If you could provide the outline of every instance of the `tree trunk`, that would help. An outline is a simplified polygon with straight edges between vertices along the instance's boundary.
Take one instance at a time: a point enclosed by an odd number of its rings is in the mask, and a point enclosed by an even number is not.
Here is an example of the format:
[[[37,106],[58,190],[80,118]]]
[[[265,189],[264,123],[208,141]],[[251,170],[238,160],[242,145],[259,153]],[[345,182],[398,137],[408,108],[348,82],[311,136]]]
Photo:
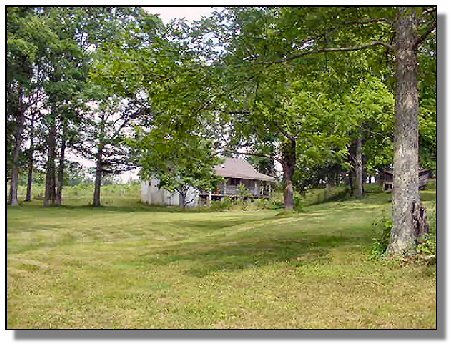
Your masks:
[[[12,206],[17,206],[18,204],[18,185],[19,173],[18,158],[20,151],[16,145],[15,147],[13,157],[10,185],[9,200],[9,204]]]
[[[414,252],[416,239],[427,231],[425,210],[421,204],[419,191],[418,160],[418,117],[419,107],[417,81],[416,31],[415,29],[416,23],[415,8],[400,8],[395,25],[396,88],[395,130],[394,143],[394,171],[392,213],[393,224],[390,242],[387,251],[389,255],[409,254]]]
[[[179,207],[181,208],[185,208],[186,204],[186,192],[187,191],[183,190],[179,192]]]
[[[355,148],[356,143],[353,139],[348,149],[349,169],[348,173],[348,177],[349,193],[350,197],[353,197],[354,193],[354,189],[355,171],[354,166],[355,168],[355,162],[356,146]]]
[[[24,130],[25,117],[22,100],[22,94],[20,91],[19,96],[18,107],[16,115],[17,120],[15,132],[14,137],[14,145],[12,159],[11,175],[10,186],[10,190],[8,198],[8,203],[12,206],[18,206],[18,196],[19,170],[19,159],[21,150],[22,138],[23,128]]]
[[[353,195],[357,198],[361,199],[363,196],[363,171],[362,148],[362,139],[361,135],[359,135],[355,142],[355,146],[356,152],[355,150],[354,169],[354,174],[355,176],[353,190],[354,190]]]
[[[101,205],[101,200],[100,196],[101,192],[102,176],[102,161],[103,147],[102,145],[98,147],[98,151],[96,157],[96,165],[95,178],[95,182],[93,198],[93,206],[96,207],[100,207]]]
[[[293,178],[296,161],[296,143],[295,139],[291,139],[283,144],[282,153],[282,158],[283,178],[285,183],[284,196],[284,206],[286,210],[293,210],[294,206]]]
[[[48,136],[47,140],[48,150],[48,154],[46,168],[46,176],[45,195],[43,203],[44,206],[54,206],[56,199],[56,170],[55,166],[56,152],[56,128],[55,117],[50,124]]]
[[[351,198],[353,195],[353,178],[354,172],[352,168],[350,168],[348,175],[349,191],[350,192],[349,194]]]
[[[64,169],[65,150],[66,148],[66,137],[67,127],[65,122],[63,123],[62,134],[59,163],[58,170],[57,180],[56,199],[56,205],[61,206],[62,204],[62,191],[63,187]]]
[[[33,168],[34,140],[34,114],[31,115],[30,134],[30,148],[28,160],[28,167],[27,188],[25,202],[30,202],[32,198],[32,186],[33,172]]]

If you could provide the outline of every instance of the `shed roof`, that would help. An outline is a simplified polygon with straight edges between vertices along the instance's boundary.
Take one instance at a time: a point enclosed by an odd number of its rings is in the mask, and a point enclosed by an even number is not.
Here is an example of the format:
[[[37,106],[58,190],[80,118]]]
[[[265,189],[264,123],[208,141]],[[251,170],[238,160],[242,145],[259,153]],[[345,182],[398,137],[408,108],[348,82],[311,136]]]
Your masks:
[[[276,182],[275,178],[258,172],[250,163],[243,159],[226,157],[223,163],[214,167],[217,176],[236,178],[254,180],[259,180],[263,181]]]
[[[425,174],[430,172],[430,170],[428,169],[422,168],[418,168],[420,169],[418,171],[419,175]],[[390,175],[393,175],[393,170],[384,170],[383,172]]]

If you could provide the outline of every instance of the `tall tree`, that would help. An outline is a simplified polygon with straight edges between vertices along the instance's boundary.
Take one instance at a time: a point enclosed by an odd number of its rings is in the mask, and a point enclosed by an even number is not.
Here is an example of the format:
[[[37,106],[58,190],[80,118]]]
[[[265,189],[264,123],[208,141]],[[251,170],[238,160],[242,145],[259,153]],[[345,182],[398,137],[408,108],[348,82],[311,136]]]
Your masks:
[[[140,174],[143,179],[158,178],[160,187],[172,192],[177,191],[179,194],[179,205],[182,209],[193,200],[187,200],[187,194],[190,188],[194,188],[205,191],[209,191],[213,189],[219,181],[219,178],[215,175],[213,167],[221,161],[215,154],[212,148],[212,142],[206,138],[196,135],[179,131],[168,131],[168,128],[156,128],[149,133],[136,139],[130,144],[140,151],[139,160],[140,170]]]
[[[395,141],[394,160],[393,225],[388,254],[401,254],[412,251],[415,245],[415,240],[426,231],[426,211],[421,205],[418,187],[418,118],[419,108],[417,84],[417,53],[420,46],[436,28],[436,7],[358,8],[330,7],[332,8],[287,8],[279,10],[269,9],[278,20],[273,25],[273,41],[266,40],[268,45],[280,41],[284,42],[282,49],[273,50],[273,56],[250,53],[242,59],[257,64],[287,63],[321,54],[330,54],[336,52],[348,52],[372,48],[384,48],[386,54],[393,54],[395,62],[396,98],[394,143]]]
[[[238,8],[230,10],[230,30],[237,32],[230,41],[227,54],[223,59],[226,66],[224,74],[225,96],[225,108],[238,139],[230,141],[232,145],[238,147],[246,147],[247,153],[252,155],[261,154],[254,149],[267,145],[266,151],[271,152],[276,149],[277,154],[273,156],[281,164],[283,171],[285,209],[291,210],[294,205],[294,197],[293,180],[299,160],[307,153],[320,159],[326,159],[329,154],[342,152],[338,141],[342,136],[341,124],[334,120],[334,99],[327,96],[325,80],[326,73],[333,73],[324,69],[324,61],[316,59],[302,64],[290,64],[264,63],[286,48],[285,40],[275,39],[279,32],[275,29],[278,22],[278,13],[274,9],[256,8],[245,9]]]
[[[413,251],[416,239],[421,236],[427,231],[426,216],[426,210],[421,204],[420,195],[418,190],[419,186],[419,97],[417,72],[418,68],[417,49],[426,37],[436,27],[436,18],[425,23],[420,13],[423,9],[411,8],[399,8],[394,24],[395,35],[394,52],[396,63],[395,73],[396,77],[396,108],[394,146],[395,153],[394,160],[393,218],[393,226],[391,234],[391,240],[388,250],[388,254],[398,254]],[[424,24],[428,26],[422,32],[418,32]]]
[[[375,156],[382,156],[382,146],[392,144],[387,142],[383,143],[376,142],[377,138],[382,139],[386,139],[389,132],[388,127],[392,132],[393,126],[393,114],[394,102],[392,93],[388,90],[387,86],[377,77],[368,76],[351,89],[349,94],[344,95],[342,102],[343,104],[343,116],[348,118],[349,129],[348,133],[352,142],[350,146],[352,153],[352,160],[351,165],[354,172],[353,191],[353,195],[358,198],[362,198],[363,188],[364,155],[366,155],[366,161],[371,160],[371,162],[375,162]]]
[[[36,66],[39,60],[45,55],[47,48],[54,42],[55,36],[46,23],[38,15],[35,9],[20,7],[9,7],[7,11],[7,115],[8,132],[7,140],[9,156],[7,160],[10,173],[10,189],[8,201],[12,206],[18,205],[17,192],[20,165],[19,161],[22,151],[24,140],[23,136],[27,118],[31,113],[38,99],[33,96],[41,81],[36,76]]]
[[[117,174],[135,168],[135,163],[132,159],[129,148],[125,144],[126,137],[132,132],[131,127],[139,118],[145,114],[148,108],[146,99],[139,100],[127,99],[120,97],[114,97],[95,86],[97,91],[89,97],[91,103],[90,110],[85,110],[85,115],[84,124],[85,128],[84,132],[79,134],[78,143],[73,147],[86,158],[95,161],[95,176],[93,198],[92,204],[96,207],[101,206],[101,193],[102,179],[104,176]]]
[[[71,8],[51,7],[38,10],[39,14],[48,24],[55,34],[56,38],[54,44],[47,52],[41,64],[45,74],[44,90],[47,96],[46,106],[47,110],[44,120],[47,130],[47,153],[45,194],[43,202],[44,206],[61,205],[63,181],[59,179],[63,176],[64,162],[64,157],[66,149],[66,141],[67,127],[73,112],[69,110],[76,105],[86,77],[86,59],[80,46],[75,39],[78,22],[72,15]],[[61,164],[57,165],[58,156]]]

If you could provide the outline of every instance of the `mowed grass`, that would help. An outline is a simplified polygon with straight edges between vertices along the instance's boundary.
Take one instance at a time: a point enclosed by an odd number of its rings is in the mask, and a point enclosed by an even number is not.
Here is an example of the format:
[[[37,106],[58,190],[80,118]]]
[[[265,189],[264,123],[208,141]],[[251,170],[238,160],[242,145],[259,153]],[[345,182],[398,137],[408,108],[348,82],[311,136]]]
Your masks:
[[[97,209],[81,206],[42,209],[39,203],[8,209],[8,292],[7,327],[12,328],[297,328],[335,329],[340,328],[436,328],[436,267],[423,265],[401,265],[397,262],[369,260],[372,238],[371,223],[391,208],[390,194],[372,193],[362,201],[329,202],[307,207],[301,213],[288,216],[271,210],[211,212],[192,211],[181,212],[173,208],[154,208],[131,202],[129,206],[108,206]],[[430,190],[423,192],[428,209],[433,210],[435,193]]]

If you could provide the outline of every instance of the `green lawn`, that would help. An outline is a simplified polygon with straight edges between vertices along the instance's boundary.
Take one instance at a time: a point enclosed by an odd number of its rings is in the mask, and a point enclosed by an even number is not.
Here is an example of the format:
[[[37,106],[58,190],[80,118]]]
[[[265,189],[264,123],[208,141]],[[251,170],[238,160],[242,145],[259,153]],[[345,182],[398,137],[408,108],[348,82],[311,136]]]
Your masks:
[[[73,206],[43,209],[39,200],[16,208],[8,208],[8,322],[8,328],[436,328],[436,267],[416,264],[402,266],[397,262],[369,260],[369,254],[372,241],[371,223],[391,208],[390,194],[372,193],[362,201],[328,202],[305,207],[303,212],[293,216],[281,215],[272,210],[211,212],[190,211],[182,212],[172,208],[150,208],[129,200],[129,206],[120,203],[97,209],[83,206],[75,199]],[[428,209],[433,210],[435,196],[434,190],[422,192]]]

